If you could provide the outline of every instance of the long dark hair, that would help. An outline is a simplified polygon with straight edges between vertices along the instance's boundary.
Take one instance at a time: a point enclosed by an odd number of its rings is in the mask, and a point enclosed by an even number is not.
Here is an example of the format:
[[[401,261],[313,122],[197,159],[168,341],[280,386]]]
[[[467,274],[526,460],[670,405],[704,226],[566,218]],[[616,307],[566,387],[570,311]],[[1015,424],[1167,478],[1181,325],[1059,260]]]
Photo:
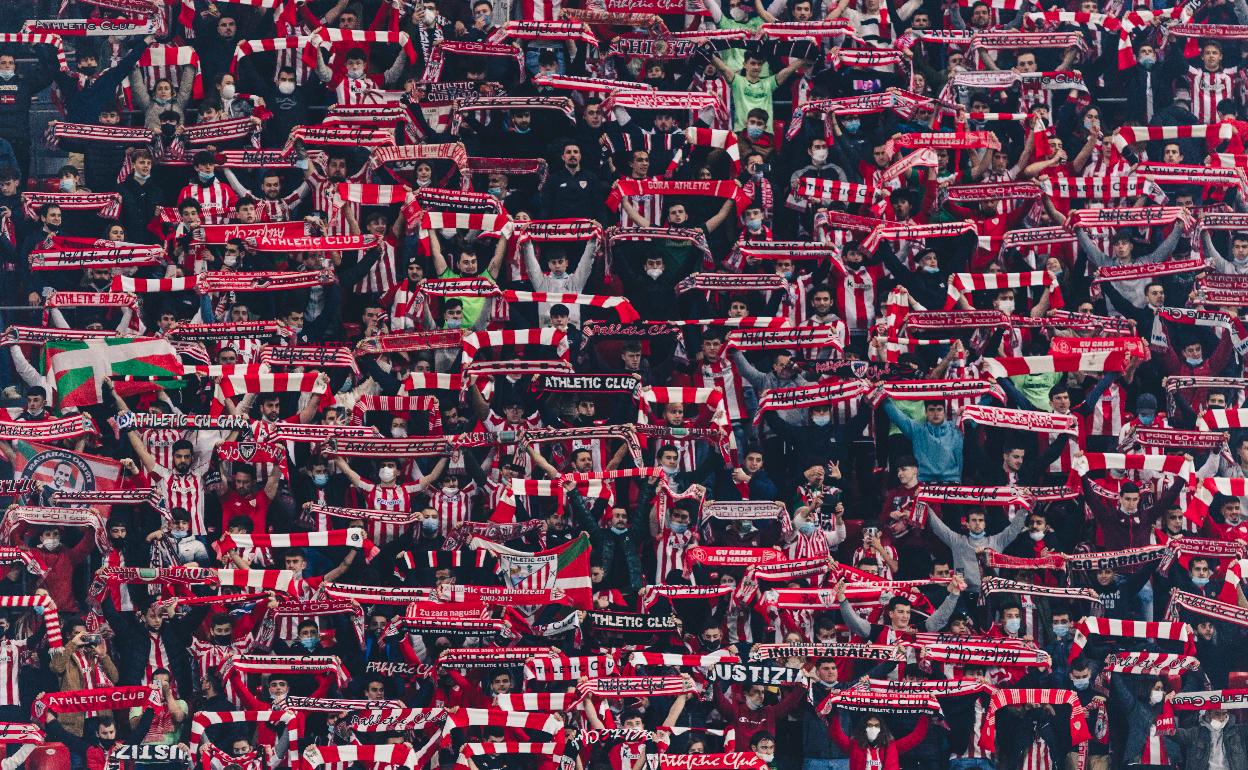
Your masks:
[[[866,730],[867,722],[873,717],[879,721],[880,727],[880,733],[878,737],[877,744],[881,748],[891,743],[894,739],[884,720],[874,713],[870,713],[856,724],[851,736],[852,740],[860,746],[865,747],[872,744],[866,735]]]

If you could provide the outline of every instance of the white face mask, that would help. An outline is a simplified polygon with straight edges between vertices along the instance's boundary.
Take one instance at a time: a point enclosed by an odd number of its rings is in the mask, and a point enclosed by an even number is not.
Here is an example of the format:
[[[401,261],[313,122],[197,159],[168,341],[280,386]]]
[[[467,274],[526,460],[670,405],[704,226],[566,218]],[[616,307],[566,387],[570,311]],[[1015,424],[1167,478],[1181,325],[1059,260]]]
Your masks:
[[[1004,628],[1009,633],[1018,633],[1021,627],[1021,618],[1009,618],[1004,621]]]
[[[816,165],[822,165],[827,161],[828,153],[828,149],[811,150],[811,156],[812,162]]]
[[[279,92],[284,95],[290,95],[295,91],[296,85],[294,81],[282,81],[278,83],[277,88]]]
[[[766,763],[770,764],[774,759],[774,754],[767,753],[767,754],[756,752],[757,756]]]
[[[424,23],[429,26],[432,26],[436,20],[436,11],[429,9],[425,9],[423,16]]]
[[[1156,705],[1162,702],[1164,698],[1164,691],[1152,690],[1149,695],[1149,701],[1151,705]]]
[[[407,437],[408,433],[406,427],[399,426],[392,428],[392,437],[397,438],[402,438]]]
[[[352,79],[361,79],[364,75],[364,67],[347,67],[347,76]]]
[[[1229,720],[1227,719],[1221,719],[1211,718],[1209,722],[1210,728],[1215,731],[1219,731],[1223,729]]]
[[[1034,541],[1038,541],[1043,540],[1045,536],[1045,532],[1041,531],[1031,531],[1028,536]]]
[[[873,742],[877,740],[880,734],[881,728],[877,726],[869,726],[865,728],[865,734],[868,740]]]
[[[221,88],[221,94],[222,98],[228,100],[233,98],[236,94],[236,88],[234,84],[224,84]]]
[[[1014,300],[999,300],[997,304],[999,310],[1006,314],[1013,314],[1015,308],[1015,304]]]
[[[657,279],[663,274],[663,269],[658,268],[645,269],[645,274],[653,279]]]
[[[396,470],[391,467],[387,466],[379,469],[378,476],[379,480],[384,483],[389,483],[395,480],[396,474]]]

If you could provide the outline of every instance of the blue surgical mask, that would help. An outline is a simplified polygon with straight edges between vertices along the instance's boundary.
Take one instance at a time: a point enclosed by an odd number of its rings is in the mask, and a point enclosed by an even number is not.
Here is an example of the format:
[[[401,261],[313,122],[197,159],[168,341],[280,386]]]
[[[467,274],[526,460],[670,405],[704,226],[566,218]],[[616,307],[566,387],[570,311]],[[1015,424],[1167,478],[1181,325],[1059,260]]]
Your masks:
[[[745,222],[748,229],[752,232],[757,232],[761,231],[763,224],[762,219],[750,219]]]
[[[15,76],[16,72],[15,70],[0,70],[0,79],[6,80],[10,80]]]
[[[938,265],[936,266],[932,266],[928,265],[922,267],[923,272],[930,274],[934,274],[938,273],[940,269]]]
[[[1003,626],[1007,633],[1018,633],[1021,628],[1021,618],[1010,618],[1005,620],[1004,621]]]
[[[673,522],[669,524],[669,528],[673,533],[678,535],[686,533],[690,526],[686,523],[681,523]]]
[[[812,422],[815,426],[822,427],[827,426],[831,421],[830,415],[821,415],[812,417]]]
[[[503,193],[502,188],[496,187],[490,187],[487,191],[488,194],[495,197],[502,197]]]
[[[171,530],[170,535],[176,540],[181,540],[189,536],[189,530]]]
[[[1210,578],[1206,577],[1192,577],[1191,579],[1192,583],[1198,587],[1204,587],[1210,582]]]
[[[985,532],[970,532],[968,534],[970,538],[974,540],[978,540],[985,539],[987,535]]]
[[[215,172],[197,172],[198,180],[203,184],[208,184],[212,183],[215,179]]]
[[[445,323],[445,329],[457,329],[461,328],[462,324],[462,319],[447,319]]]
[[[72,178],[65,178],[60,180],[59,187],[62,192],[74,192],[76,189],[76,181]]]
[[[423,519],[421,526],[423,532],[430,535],[435,534],[438,530],[438,521],[435,519]]]
[[[617,527],[613,526],[609,528],[611,532],[616,535],[625,535],[628,531],[627,527]]]
[[[45,607],[40,605],[36,605],[32,607],[32,608],[36,615],[40,615],[40,616],[44,615],[45,611]]]
[[[1063,638],[1067,636],[1071,626],[1067,623],[1054,623],[1052,626],[1052,631],[1055,637],[1059,638]]]
[[[764,131],[763,127],[755,126],[747,126],[746,130],[748,137],[752,140],[757,140],[763,135]]]
[[[861,127],[861,121],[857,119],[851,119],[843,121],[843,126],[846,131],[850,133],[857,133]]]
[[[312,637],[302,638],[299,640],[301,645],[308,650],[313,650],[318,646],[320,641],[318,636],[314,636]]]
[[[1156,56],[1152,55],[1144,55],[1137,58],[1137,61],[1140,66],[1146,70],[1151,70],[1157,62]]]
[[[313,481],[316,486],[326,486],[330,476],[326,473],[315,473],[313,476]]]
[[[522,127],[515,126],[514,129],[516,133],[521,134],[526,134],[531,131],[531,127],[520,128]]]
[[[815,533],[817,527],[814,522],[806,521],[799,526],[799,532],[805,536],[809,536]]]
[[[1071,682],[1075,690],[1080,691],[1088,689],[1091,683],[1091,677],[1082,677],[1076,678],[1072,677]]]
[[[1155,420],[1155,414],[1139,414],[1139,420],[1142,425],[1148,426],[1153,424]]]
[[[1200,358],[1190,358],[1184,357],[1187,364],[1194,367],[1200,365],[1204,359]]]

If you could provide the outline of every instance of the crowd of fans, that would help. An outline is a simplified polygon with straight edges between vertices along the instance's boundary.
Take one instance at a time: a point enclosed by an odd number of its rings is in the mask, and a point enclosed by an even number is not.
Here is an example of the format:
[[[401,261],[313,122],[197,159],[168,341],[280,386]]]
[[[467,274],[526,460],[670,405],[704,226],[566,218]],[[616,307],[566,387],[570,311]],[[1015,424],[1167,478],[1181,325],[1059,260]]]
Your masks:
[[[1208,0],[1134,7],[1121,1],[611,0],[424,0],[13,0],[0,7],[0,308],[3,317],[0,562],[0,767],[200,767],[216,770],[394,767],[470,770],[931,770],[1167,767],[1248,770],[1248,601],[1242,588],[1248,535],[1248,330],[1248,121],[1248,2]],[[45,133],[31,133],[31,111],[47,94],[59,114]],[[55,178],[34,173],[44,159],[68,153]]]

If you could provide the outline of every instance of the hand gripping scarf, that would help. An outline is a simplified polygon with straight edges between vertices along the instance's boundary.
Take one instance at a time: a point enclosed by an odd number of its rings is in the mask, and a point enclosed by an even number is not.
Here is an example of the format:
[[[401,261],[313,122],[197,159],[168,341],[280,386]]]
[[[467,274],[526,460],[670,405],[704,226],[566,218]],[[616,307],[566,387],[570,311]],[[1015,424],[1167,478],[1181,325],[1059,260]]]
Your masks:
[[[776,388],[765,391],[759,401],[753,421],[756,425],[761,422],[765,413],[773,411],[783,411],[821,406],[843,404],[860,399],[871,391],[873,385],[865,380],[848,380],[839,382],[835,381],[791,388]]]
[[[1172,588],[1170,602],[1166,614],[1167,620],[1178,621],[1183,611],[1248,628],[1248,610],[1237,605],[1178,590]]]
[[[994,594],[1005,593],[1056,598],[1071,601],[1088,601],[1099,605],[1103,602],[1095,590],[1088,588],[1065,588],[1039,585],[1004,579],[996,577],[984,577],[981,583],[981,601]]]
[[[1200,662],[1194,656],[1139,652],[1119,652],[1104,666],[1102,670],[1129,674],[1167,677],[1200,669]]]
[[[65,210],[97,212],[102,219],[116,220],[120,212],[121,199],[119,193],[40,192],[22,192],[21,199],[24,215],[29,219],[37,218],[39,209],[47,205],[55,205]]]
[[[623,198],[644,195],[704,196],[730,199],[734,202],[738,217],[750,203],[750,198],[743,191],[740,184],[736,180],[721,181],[705,180],[683,181],[619,179],[614,185],[607,198],[607,206],[613,211],[618,211]]]
[[[934,697],[924,694],[885,692],[878,692],[860,684],[846,689],[834,690],[818,705],[819,714],[829,714],[833,708],[846,711],[875,713],[882,712],[897,714],[932,714],[940,712],[940,706]]]
[[[577,683],[577,691],[582,697],[591,696],[608,699],[616,699],[637,697],[671,696],[691,692],[683,676],[622,676],[620,677],[592,677]]]
[[[955,273],[950,276],[948,282],[948,296],[944,310],[952,309],[963,295],[969,292],[985,290],[998,290],[1008,288],[1026,288],[1043,286],[1049,290],[1051,302],[1056,310],[1064,306],[1064,302],[1056,277],[1047,271],[1030,271],[1015,273]]]
[[[971,645],[947,642],[939,642],[922,645],[920,652],[922,660],[934,663],[962,666],[973,666],[1019,668],[1051,668],[1052,660],[1048,653],[1040,649],[1005,646],[983,645]]]
[[[985,426],[1051,434],[1078,436],[1078,417],[1072,414],[1062,414],[971,404],[963,407],[959,415],[959,424],[960,428],[968,420]]]
[[[1181,456],[1173,456],[1149,454],[1085,453],[1080,457],[1073,458],[1072,469],[1082,477],[1091,471],[1104,470],[1140,470],[1181,475],[1192,481],[1195,471],[1192,463]]]
[[[44,720],[49,721],[57,715],[62,714],[128,709],[133,707],[152,708],[159,708],[163,706],[159,689],[147,686],[126,686],[83,689],[65,692],[45,693],[36,698],[33,705],[33,714],[36,720]]]
[[[249,655],[240,655],[229,659],[221,673],[228,679],[234,671],[244,675],[253,674],[271,674],[276,673],[326,675],[334,675],[340,688],[345,687],[350,681],[350,676],[338,657],[331,655],[303,656],[297,655],[277,656]]]
[[[1074,625],[1071,647],[1068,660],[1072,661],[1080,655],[1086,645],[1088,635],[1095,635],[1149,639],[1163,639],[1183,642],[1185,655],[1195,655],[1195,643],[1191,627],[1185,623],[1169,621],[1153,622],[1133,621],[1099,617],[1086,617]]]
[[[752,647],[749,659],[753,661],[792,657],[819,658],[825,657],[886,662],[905,660],[905,652],[899,653],[896,646],[860,643],[795,643],[793,644],[757,644]]]
[[[998,689],[992,696],[985,718],[979,744],[984,750],[992,751],[996,750],[996,712],[1003,706],[1028,705],[1068,705],[1071,709],[1070,738],[1072,744],[1080,744],[1090,740],[1091,734],[1088,728],[1085,711],[1074,691],[1062,689],[1022,688],[1024,689]]]
[[[0,596],[0,608],[29,608],[38,607],[43,608],[43,618],[49,649],[55,649],[63,647],[61,626],[57,606],[48,595],[33,595],[31,596]]]

